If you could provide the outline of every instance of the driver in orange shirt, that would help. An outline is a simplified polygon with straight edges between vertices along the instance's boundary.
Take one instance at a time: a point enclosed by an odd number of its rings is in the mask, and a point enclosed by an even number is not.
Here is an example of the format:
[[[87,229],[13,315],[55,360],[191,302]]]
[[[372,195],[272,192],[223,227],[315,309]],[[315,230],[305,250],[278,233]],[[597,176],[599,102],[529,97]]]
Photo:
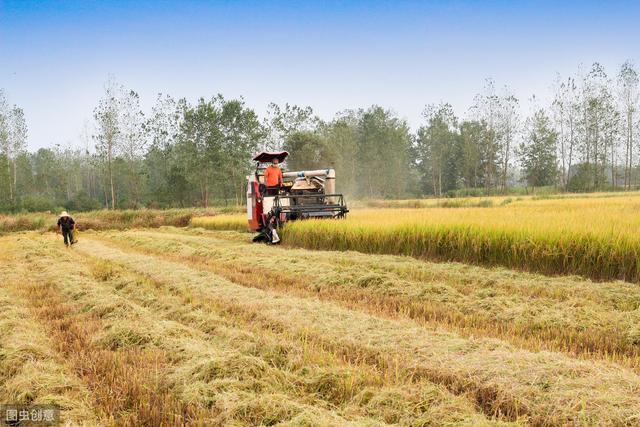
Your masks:
[[[283,175],[282,171],[278,165],[280,161],[276,158],[274,158],[271,165],[266,168],[264,175],[265,184],[267,188],[267,192],[272,194],[276,194],[283,183]]]

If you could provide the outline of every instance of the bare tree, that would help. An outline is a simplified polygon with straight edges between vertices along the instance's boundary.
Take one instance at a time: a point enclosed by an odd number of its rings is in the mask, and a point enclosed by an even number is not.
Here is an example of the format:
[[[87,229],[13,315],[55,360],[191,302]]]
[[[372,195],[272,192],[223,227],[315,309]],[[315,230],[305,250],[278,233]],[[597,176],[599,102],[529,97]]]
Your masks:
[[[590,178],[585,189],[599,189],[605,182],[605,171],[609,165],[612,169],[612,184],[615,185],[615,148],[616,140],[615,124],[618,119],[618,115],[610,88],[611,82],[601,64],[594,63],[590,71],[582,78],[581,97],[580,107],[581,111],[580,128],[581,135],[579,147],[586,168],[589,172]]]
[[[135,91],[131,90],[122,93],[120,101],[120,116],[119,116],[121,135],[120,136],[120,150],[124,157],[127,163],[128,177],[131,187],[133,198],[133,206],[138,207],[140,191],[139,180],[137,173],[139,161],[145,153],[146,139],[144,135],[144,115],[140,107],[139,95]]]
[[[23,153],[26,147],[27,133],[27,126],[23,111],[21,108],[14,105],[10,112],[10,117],[9,144],[11,148],[11,154],[10,158],[12,165],[13,172],[12,177],[14,193],[17,193],[17,169],[16,165],[17,157],[22,153]]]
[[[520,124],[520,120],[518,111],[519,107],[519,101],[511,92],[509,88],[505,86],[503,95],[500,100],[500,122],[501,130],[500,134],[503,140],[501,144],[502,149],[501,158],[502,167],[501,186],[501,190],[505,192],[507,188],[508,174],[511,156],[514,145],[514,140],[519,130]]]
[[[10,107],[2,90],[0,90],[0,153],[4,155],[6,159],[7,184],[10,202],[15,203],[17,196],[16,192],[17,186],[17,169],[16,165],[17,157],[25,150],[27,135],[27,127],[23,110],[19,107],[15,105]]]
[[[7,101],[3,90],[0,88],[0,154],[4,154],[6,161],[7,175],[9,178],[7,179],[8,191],[10,199],[13,203],[14,196],[13,195],[13,188],[11,178],[11,150],[10,127],[10,113]]]
[[[577,125],[578,117],[580,113],[579,108],[578,89],[574,77],[570,77],[563,81],[558,75],[554,87],[554,98],[552,102],[552,109],[555,128],[558,135],[558,156],[561,170],[560,183],[563,188],[566,192],[573,164],[577,133]]]
[[[487,79],[482,93],[478,94],[474,97],[474,104],[471,108],[471,113],[475,116],[477,120],[486,124],[487,131],[484,136],[481,146],[481,160],[484,167],[484,176],[485,190],[487,194],[491,193],[492,188],[497,187],[497,173],[501,163],[498,154],[501,150],[502,131],[500,118],[501,108],[500,97],[497,95],[493,79]]]
[[[81,155],[83,159],[82,164],[83,173],[86,185],[86,192],[89,197],[98,197],[96,190],[97,185],[96,184],[95,168],[91,167],[92,160],[90,152],[90,143],[92,139],[89,120],[85,119],[80,133],[79,138],[82,143],[82,153]]]
[[[633,63],[626,61],[621,67],[618,76],[618,96],[623,116],[624,130],[623,128],[625,153],[624,156],[625,161],[624,170],[624,186],[627,190],[631,188],[631,174],[633,166],[633,157],[634,135],[633,133],[635,120],[634,115],[638,106],[639,94],[638,88],[639,80],[638,74]]]
[[[96,141],[96,148],[100,157],[106,160],[107,170],[108,186],[110,190],[111,202],[111,208],[115,210],[116,204],[116,196],[113,175],[113,161],[118,145],[118,139],[121,133],[120,125],[119,121],[120,103],[119,97],[122,90],[121,86],[117,85],[114,79],[110,78],[105,86],[105,94],[94,111],[94,117],[96,121],[97,128],[94,137]]]

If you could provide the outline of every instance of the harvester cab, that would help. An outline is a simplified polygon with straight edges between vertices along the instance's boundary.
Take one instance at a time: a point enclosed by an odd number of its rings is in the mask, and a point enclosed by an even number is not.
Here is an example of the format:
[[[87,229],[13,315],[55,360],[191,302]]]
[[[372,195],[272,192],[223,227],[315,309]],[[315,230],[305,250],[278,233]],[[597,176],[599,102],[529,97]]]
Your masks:
[[[335,171],[331,169],[325,169],[290,172],[283,172],[282,184],[274,187],[267,187],[264,176],[266,168],[277,159],[281,163],[286,159],[289,153],[284,152],[261,152],[252,159],[256,162],[256,169],[254,174],[247,176],[248,183],[247,190],[247,207],[248,227],[250,231],[260,233],[254,238],[255,242],[279,243],[279,237],[277,231],[282,225],[289,221],[311,218],[344,218],[348,211],[343,195],[335,193]]]

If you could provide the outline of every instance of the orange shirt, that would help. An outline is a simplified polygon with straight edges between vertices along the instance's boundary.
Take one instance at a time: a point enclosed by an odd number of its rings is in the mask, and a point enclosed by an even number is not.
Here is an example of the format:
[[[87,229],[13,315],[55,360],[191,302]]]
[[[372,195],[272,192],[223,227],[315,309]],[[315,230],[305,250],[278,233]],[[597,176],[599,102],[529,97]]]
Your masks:
[[[282,184],[283,178],[282,170],[276,166],[271,165],[265,169],[264,175],[265,183],[267,187],[273,187],[278,186]]]

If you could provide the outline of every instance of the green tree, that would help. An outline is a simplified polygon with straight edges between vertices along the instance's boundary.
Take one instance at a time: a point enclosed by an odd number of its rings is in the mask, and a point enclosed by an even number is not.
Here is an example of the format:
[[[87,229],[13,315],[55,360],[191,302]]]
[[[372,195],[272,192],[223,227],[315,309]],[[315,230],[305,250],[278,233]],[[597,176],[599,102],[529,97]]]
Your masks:
[[[264,139],[264,131],[254,111],[246,107],[243,100],[225,100],[220,94],[208,101],[201,98],[196,106],[186,106],[178,140],[178,154],[190,180],[199,186],[202,203],[206,208],[209,204],[212,187],[224,200],[233,195],[238,203],[242,199],[245,177],[250,167],[250,155]]]
[[[167,95],[159,94],[148,118],[143,125],[144,131],[148,139],[148,149],[144,157],[144,171],[150,198],[153,204],[168,206],[175,203],[181,206],[188,201],[189,190],[177,197],[172,190],[176,187],[176,179],[181,183],[186,182],[186,176],[177,163],[175,148],[186,101],[184,99],[177,101]]]
[[[360,170],[359,195],[370,198],[376,197],[393,198],[400,198],[406,195],[408,189],[411,184],[408,179],[411,175],[411,165],[409,157],[411,149],[412,140],[407,123],[381,107],[374,105],[365,111],[361,112],[359,123],[357,156],[360,161]]]
[[[322,165],[319,167],[332,167],[336,170],[337,178],[337,185],[336,190],[350,195],[356,195],[358,184],[360,177],[360,160],[357,153],[359,133],[358,126],[358,116],[356,111],[347,111],[338,115],[334,120],[329,123],[322,123],[320,127],[320,132],[322,140],[323,152]]]
[[[315,169],[327,166],[322,164],[328,160],[324,147],[325,141],[318,133],[310,131],[296,131],[287,137],[282,148],[290,153],[287,161],[287,165],[290,170],[308,170]]]
[[[450,104],[428,105],[423,112],[423,116],[428,123],[418,129],[416,141],[417,151],[417,164],[422,176],[422,180],[427,191],[426,183],[429,182],[429,188],[435,196],[440,197],[444,191],[456,188],[456,173],[451,174],[456,168],[455,150],[457,137],[456,129],[457,125],[457,119]]]
[[[486,194],[490,194],[493,189],[497,188],[499,181],[498,175],[502,165],[500,155],[503,149],[503,134],[501,112],[502,107],[500,97],[497,93],[495,86],[495,82],[491,79],[487,79],[483,91],[474,97],[474,104],[471,109],[472,113],[476,120],[484,123],[487,131],[483,133],[480,144],[481,163],[483,167],[482,174],[482,180],[484,184]]]
[[[221,168],[222,175],[219,179],[225,202],[233,195],[237,205],[241,203],[246,189],[246,177],[252,166],[250,161],[251,153],[255,152],[265,139],[266,133],[255,112],[246,106],[243,99],[225,100],[221,98],[221,104],[220,125],[222,137],[222,146],[223,168]]]
[[[544,110],[540,109],[534,113],[533,117],[529,119],[527,124],[528,130],[528,134],[526,140],[521,144],[519,152],[521,160],[523,175],[528,186],[535,187],[554,185],[558,175],[556,149],[558,134],[552,127],[550,120]]]
[[[265,137],[260,148],[264,150],[278,150],[282,149],[284,143],[292,134],[297,132],[312,131],[316,129],[319,123],[319,119],[315,116],[311,107],[302,107],[295,105],[291,105],[287,103],[282,107],[274,103],[270,103],[267,109],[267,113],[263,125],[265,133]]]
[[[459,161],[460,179],[461,183],[464,188],[476,188],[484,185],[483,175],[481,147],[486,144],[482,143],[489,131],[485,123],[476,121],[464,121],[460,126],[459,147],[460,153],[458,157]]]

